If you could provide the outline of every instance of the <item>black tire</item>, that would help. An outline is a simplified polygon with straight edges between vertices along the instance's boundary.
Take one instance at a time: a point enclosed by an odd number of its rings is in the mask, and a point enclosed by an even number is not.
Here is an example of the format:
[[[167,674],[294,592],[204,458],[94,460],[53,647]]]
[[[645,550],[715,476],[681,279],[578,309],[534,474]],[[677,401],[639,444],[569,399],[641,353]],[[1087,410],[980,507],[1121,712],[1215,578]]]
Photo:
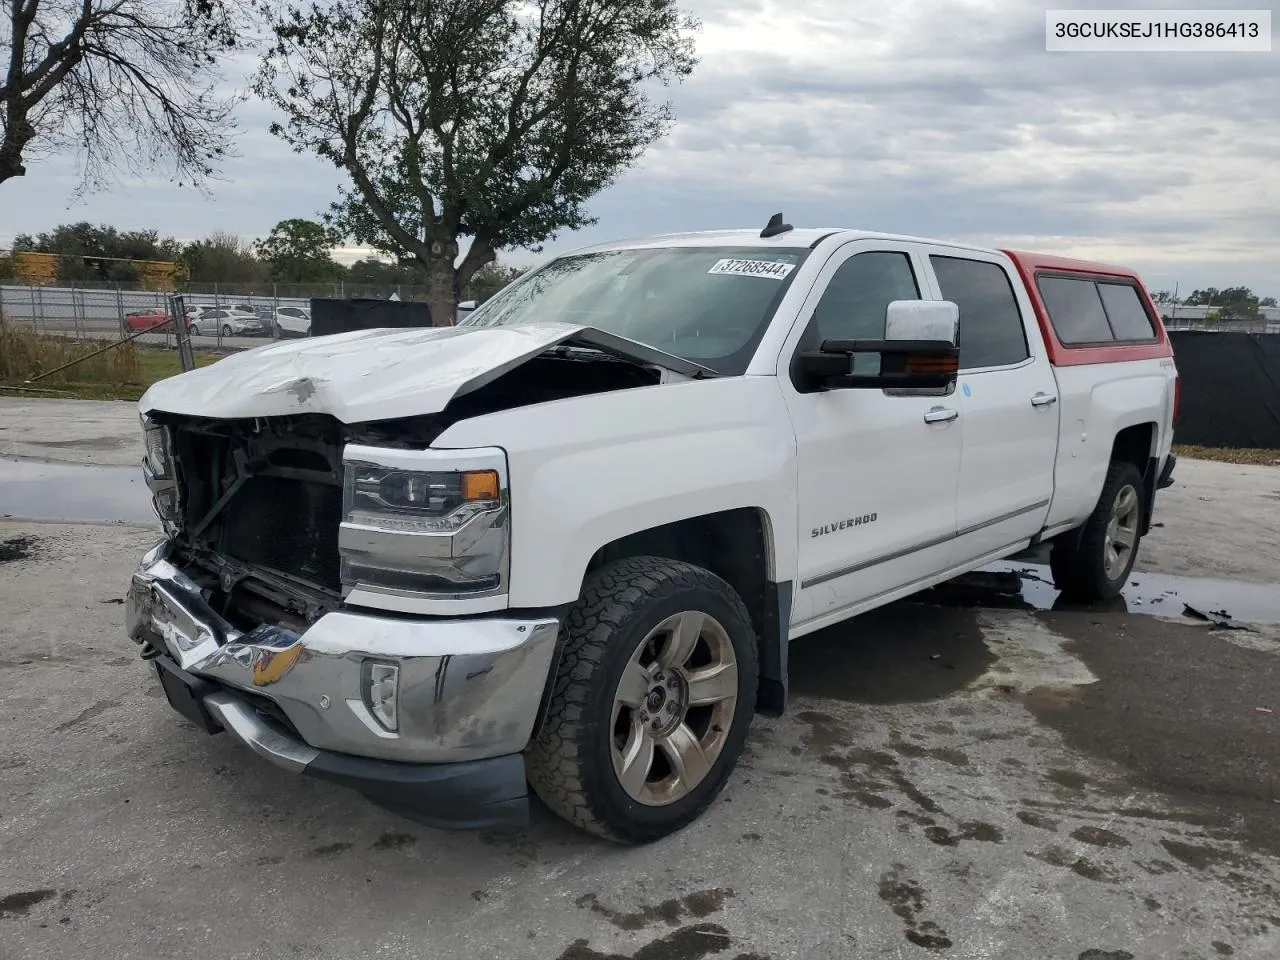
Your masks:
[[[703,568],[654,556],[621,559],[588,575],[579,600],[570,610],[563,628],[563,650],[545,720],[526,753],[529,780],[538,796],[558,815],[604,840],[633,844],[652,842],[680,829],[698,817],[720,794],[740,756],[754,710],[758,671],[755,631],[742,600],[726,582]],[[647,805],[628,796],[615,774],[611,758],[613,701],[622,672],[650,630],[681,611],[699,611],[715,617],[727,632],[737,663],[738,689],[728,736],[706,776],[683,797],[664,806]]]
[[[232,329],[230,325],[222,325],[221,332],[223,337],[230,337],[233,333]]]
[[[1132,462],[1114,460],[1110,465],[1099,500],[1091,516],[1077,532],[1055,540],[1050,555],[1050,564],[1055,583],[1065,599],[1085,602],[1111,600],[1122,592],[1136,559],[1141,541],[1142,518],[1145,511],[1142,474]],[[1114,576],[1108,576],[1106,561],[1107,531],[1117,499],[1126,487],[1131,488],[1138,501],[1138,527],[1134,545],[1122,570]]]
[[[187,329],[189,337],[193,337],[199,335],[199,330],[196,324],[190,324]]]

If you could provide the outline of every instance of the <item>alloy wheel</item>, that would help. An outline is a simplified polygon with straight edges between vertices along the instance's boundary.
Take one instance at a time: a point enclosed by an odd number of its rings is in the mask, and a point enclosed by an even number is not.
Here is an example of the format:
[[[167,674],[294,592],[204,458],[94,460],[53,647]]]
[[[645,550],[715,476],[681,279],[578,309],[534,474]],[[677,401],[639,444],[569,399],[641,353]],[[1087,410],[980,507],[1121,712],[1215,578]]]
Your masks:
[[[712,616],[698,611],[683,611],[665,619],[647,634],[627,663],[615,693],[611,721],[611,754],[615,775],[628,796],[644,805],[663,806],[684,798],[706,778],[723,749],[733,723],[738,697],[738,667],[733,645],[723,625]]]

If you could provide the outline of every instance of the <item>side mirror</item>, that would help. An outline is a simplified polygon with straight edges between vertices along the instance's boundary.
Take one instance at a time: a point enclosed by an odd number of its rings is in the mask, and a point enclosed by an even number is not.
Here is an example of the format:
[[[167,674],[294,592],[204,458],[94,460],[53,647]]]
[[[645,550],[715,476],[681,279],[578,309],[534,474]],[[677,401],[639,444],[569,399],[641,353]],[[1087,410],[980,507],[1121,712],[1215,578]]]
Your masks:
[[[959,363],[958,334],[958,305],[948,301],[891,301],[886,310],[885,338],[881,340],[824,340],[819,351],[801,353],[797,359],[797,374],[806,392],[834,389],[929,390],[949,391],[957,380]],[[860,354],[879,356],[879,372],[874,374],[854,374],[854,356]]]

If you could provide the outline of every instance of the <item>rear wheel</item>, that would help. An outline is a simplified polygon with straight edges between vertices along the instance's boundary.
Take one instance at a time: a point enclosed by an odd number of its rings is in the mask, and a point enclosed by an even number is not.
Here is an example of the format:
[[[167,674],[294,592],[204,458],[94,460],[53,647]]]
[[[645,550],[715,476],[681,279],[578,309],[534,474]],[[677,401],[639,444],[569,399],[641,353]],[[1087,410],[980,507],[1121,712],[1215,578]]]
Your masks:
[[[624,843],[646,843],[660,838],[692,822],[720,794],[740,755],[753,712],[758,668],[754,630],[742,601],[727,583],[703,568],[667,559],[640,557],[618,561],[590,574],[579,601],[571,610],[565,626],[565,644],[545,722],[527,752],[529,779],[539,797],[557,814],[596,835]]]
[[[193,337],[198,335],[199,331],[198,327],[194,324],[189,324],[187,330],[188,328],[188,334]]]
[[[1076,537],[1055,541],[1051,554],[1051,566],[1056,586],[1068,598],[1076,600],[1108,600],[1120,594],[1135,562],[1140,542],[1143,515],[1142,476],[1136,465],[1126,461],[1112,461],[1097,506]]]

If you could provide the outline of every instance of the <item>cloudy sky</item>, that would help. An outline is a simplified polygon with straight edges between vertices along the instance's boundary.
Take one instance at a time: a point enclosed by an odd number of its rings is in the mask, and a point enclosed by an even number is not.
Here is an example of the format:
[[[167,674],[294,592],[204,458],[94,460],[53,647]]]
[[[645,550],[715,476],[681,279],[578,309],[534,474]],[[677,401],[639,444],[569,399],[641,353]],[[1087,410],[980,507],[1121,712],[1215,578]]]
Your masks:
[[[548,245],[548,253],[603,239],[676,230],[762,225],[778,209],[796,226],[848,226],[1042,250],[1137,266],[1152,288],[1247,285],[1260,294],[1280,297],[1280,44],[1268,53],[1045,53],[1045,7],[1273,9],[1277,0],[1046,3],[1021,0],[684,0],[703,23],[698,40],[701,63],[691,80],[670,92],[679,120],[673,133],[591,205],[599,225]],[[186,240],[224,229],[254,239],[283,217],[314,217],[333,197],[338,174],[332,168],[292,152],[267,132],[271,111],[251,102],[240,111],[239,153],[210,199],[161,181],[133,182],[73,204],[74,164],[49,160],[0,188],[0,243],[74,219],[106,222],[124,228],[151,227]],[[539,258],[513,251],[502,258],[520,265]]]

